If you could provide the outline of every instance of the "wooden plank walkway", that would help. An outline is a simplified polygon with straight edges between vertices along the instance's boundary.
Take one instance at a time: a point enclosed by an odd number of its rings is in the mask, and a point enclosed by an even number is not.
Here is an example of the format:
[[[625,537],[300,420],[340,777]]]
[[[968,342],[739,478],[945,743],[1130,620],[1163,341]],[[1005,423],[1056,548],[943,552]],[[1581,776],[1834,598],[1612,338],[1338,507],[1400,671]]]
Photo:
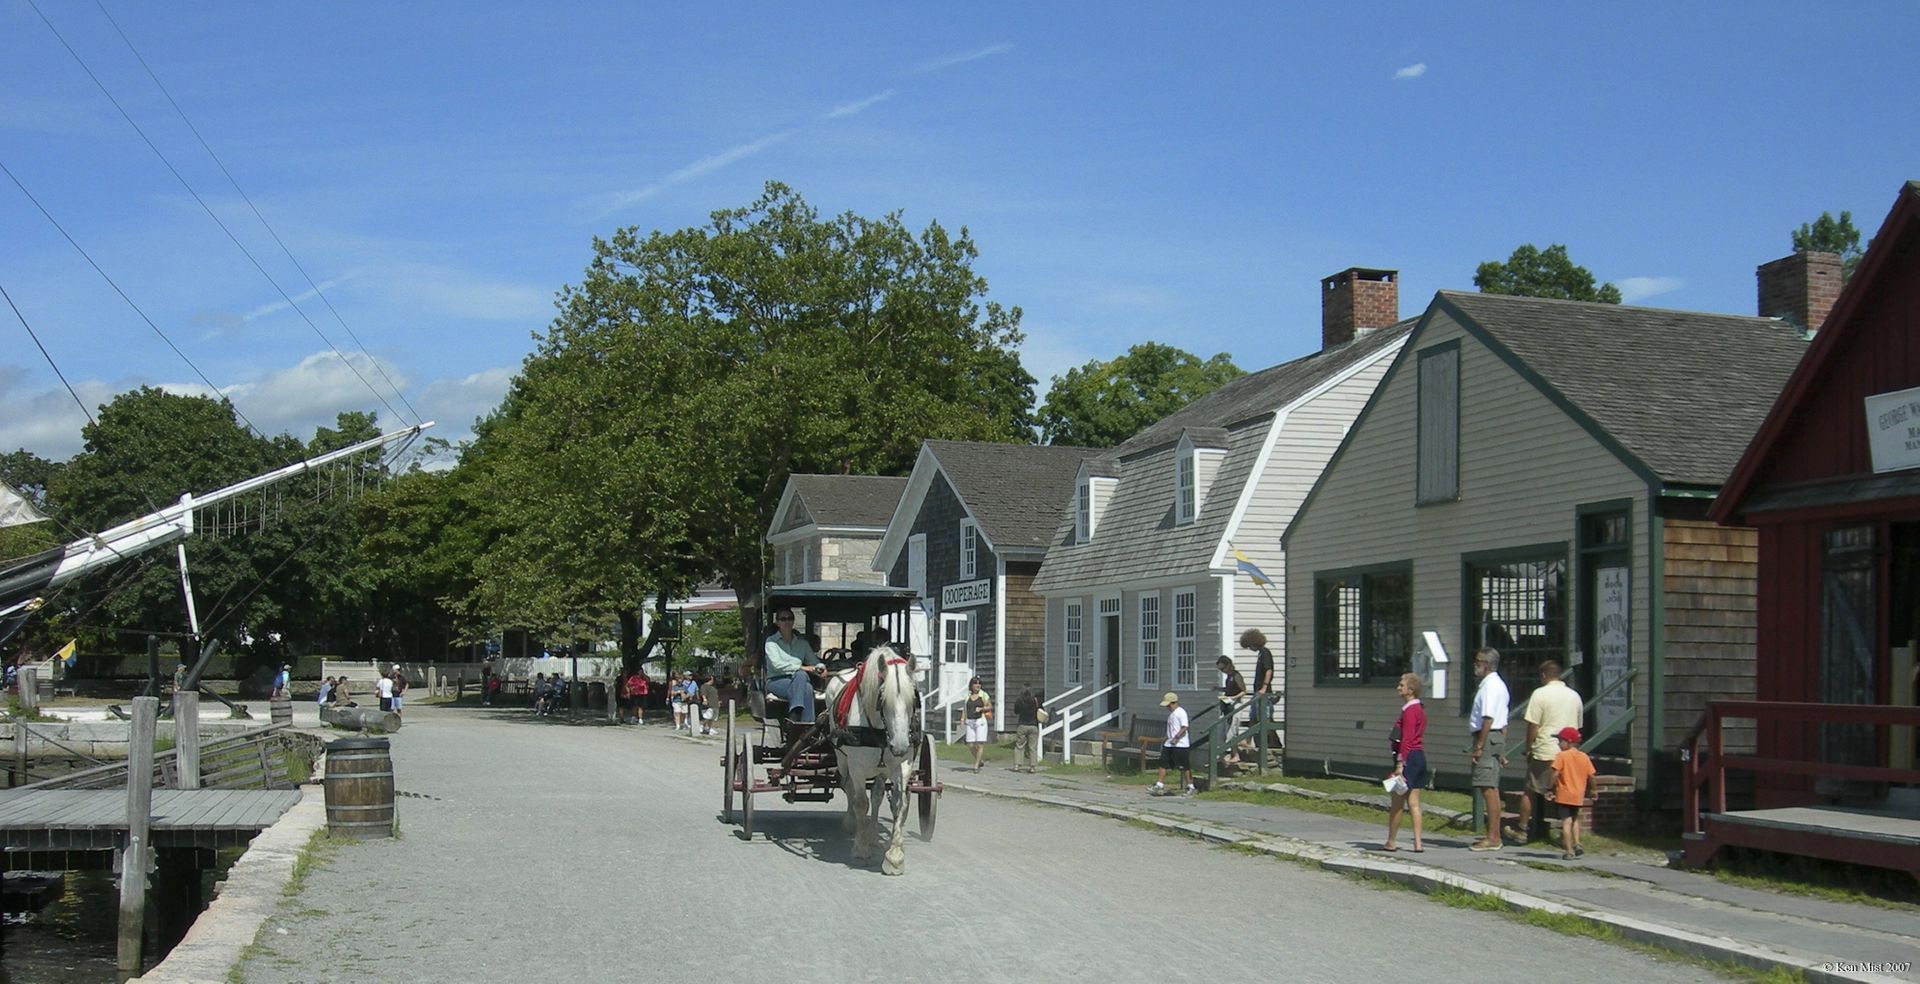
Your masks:
[[[75,851],[116,849],[124,844],[127,827],[125,790],[38,789],[0,792],[0,850]],[[151,830],[156,847],[219,847],[243,845],[262,829],[270,825],[302,798],[299,790],[163,790],[153,791]]]

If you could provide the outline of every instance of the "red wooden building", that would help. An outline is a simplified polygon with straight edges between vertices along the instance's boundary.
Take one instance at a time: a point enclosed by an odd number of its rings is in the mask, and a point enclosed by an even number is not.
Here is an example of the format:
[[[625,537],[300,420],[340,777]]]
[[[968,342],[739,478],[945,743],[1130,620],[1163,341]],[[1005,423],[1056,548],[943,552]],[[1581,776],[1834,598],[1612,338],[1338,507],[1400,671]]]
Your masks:
[[[1908,183],[1710,513],[1715,521],[1758,528],[1757,701],[1710,709],[1708,718],[1739,717],[1759,721],[1756,757],[1725,759],[1713,747],[1719,720],[1702,721],[1707,747],[1695,751],[1698,786],[1710,800],[1689,816],[1689,832],[1705,830],[1701,861],[1721,842],[1781,849],[1712,825],[1727,815],[1724,778],[1706,774],[1730,768],[1755,775],[1755,804],[1810,847],[1798,853],[1920,870],[1920,778],[1915,766],[1915,640],[1920,638],[1920,183]],[[1761,292],[1768,292],[1768,270],[1793,260],[1817,269],[1825,259],[1819,254],[1801,254],[1761,269]],[[1872,857],[1870,845],[1906,847],[1904,858]]]

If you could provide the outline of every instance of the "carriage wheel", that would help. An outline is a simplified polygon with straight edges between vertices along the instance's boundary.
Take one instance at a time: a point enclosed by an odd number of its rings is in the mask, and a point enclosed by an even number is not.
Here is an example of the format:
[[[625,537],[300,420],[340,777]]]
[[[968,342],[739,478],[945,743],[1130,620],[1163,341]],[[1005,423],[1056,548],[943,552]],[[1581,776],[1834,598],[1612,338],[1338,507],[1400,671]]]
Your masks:
[[[750,839],[753,833],[754,807],[754,780],[745,738],[742,738],[742,756],[741,769],[743,777],[742,790],[742,829],[744,837]]]
[[[922,739],[919,768],[917,774],[920,784],[928,790],[915,794],[920,833],[923,841],[931,841],[934,832],[937,814],[938,794],[933,788],[936,784],[936,762],[931,741]]]
[[[735,789],[736,754],[732,738],[732,721],[729,715],[727,726],[727,735],[723,745],[723,822],[731,823],[733,818],[733,796]]]

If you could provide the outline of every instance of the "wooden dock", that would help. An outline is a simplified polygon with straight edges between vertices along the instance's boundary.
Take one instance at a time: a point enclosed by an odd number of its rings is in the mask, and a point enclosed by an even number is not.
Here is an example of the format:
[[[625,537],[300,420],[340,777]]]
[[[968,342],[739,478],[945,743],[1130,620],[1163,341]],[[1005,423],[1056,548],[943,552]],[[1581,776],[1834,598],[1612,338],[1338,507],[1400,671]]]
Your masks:
[[[0,852],[105,851],[125,847],[127,835],[127,794],[124,790],[26,789],[0,793]],[[302,798],[299,790],[154,789],[150,825],[153,846],[161,848],[214,848],[246,845],[260,830],[272,824]]]

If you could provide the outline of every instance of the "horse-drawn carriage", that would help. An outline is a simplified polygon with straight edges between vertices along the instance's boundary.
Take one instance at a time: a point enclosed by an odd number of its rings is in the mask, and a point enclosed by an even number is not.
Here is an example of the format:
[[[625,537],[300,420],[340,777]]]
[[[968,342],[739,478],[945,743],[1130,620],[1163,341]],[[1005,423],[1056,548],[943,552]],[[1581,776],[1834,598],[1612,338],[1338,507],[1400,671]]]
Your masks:
[[[770,695],[763,677],[749,686],[749,709],[759,726],[735,729],[735,707],[729,703],[724,723],[723,818],[732,823],[737,811],[746,837],[753,833],[756,797],[778,795],[783,802],[831,802],[838,791],[848,795],[848,827],[855,832],[855,858],[867,858],[873,850],[881,796],[891,802],[892,832],[882,870],[895,875],[903,869],[902,826],[911,796],[923,841],[933,836],[940,792],[932,743],[921,733],[912,654],[907,653],[908,615],[917,595],[909,588],[840,581],[783,586],[767,590],[765,612],[792,609],[804,614],[809,632],[830,634],[832,646],[818,654],[827,669],[825,699],[813,724],[792,720],[784,701]],[[882,631],[899,643],[866,644]]]

